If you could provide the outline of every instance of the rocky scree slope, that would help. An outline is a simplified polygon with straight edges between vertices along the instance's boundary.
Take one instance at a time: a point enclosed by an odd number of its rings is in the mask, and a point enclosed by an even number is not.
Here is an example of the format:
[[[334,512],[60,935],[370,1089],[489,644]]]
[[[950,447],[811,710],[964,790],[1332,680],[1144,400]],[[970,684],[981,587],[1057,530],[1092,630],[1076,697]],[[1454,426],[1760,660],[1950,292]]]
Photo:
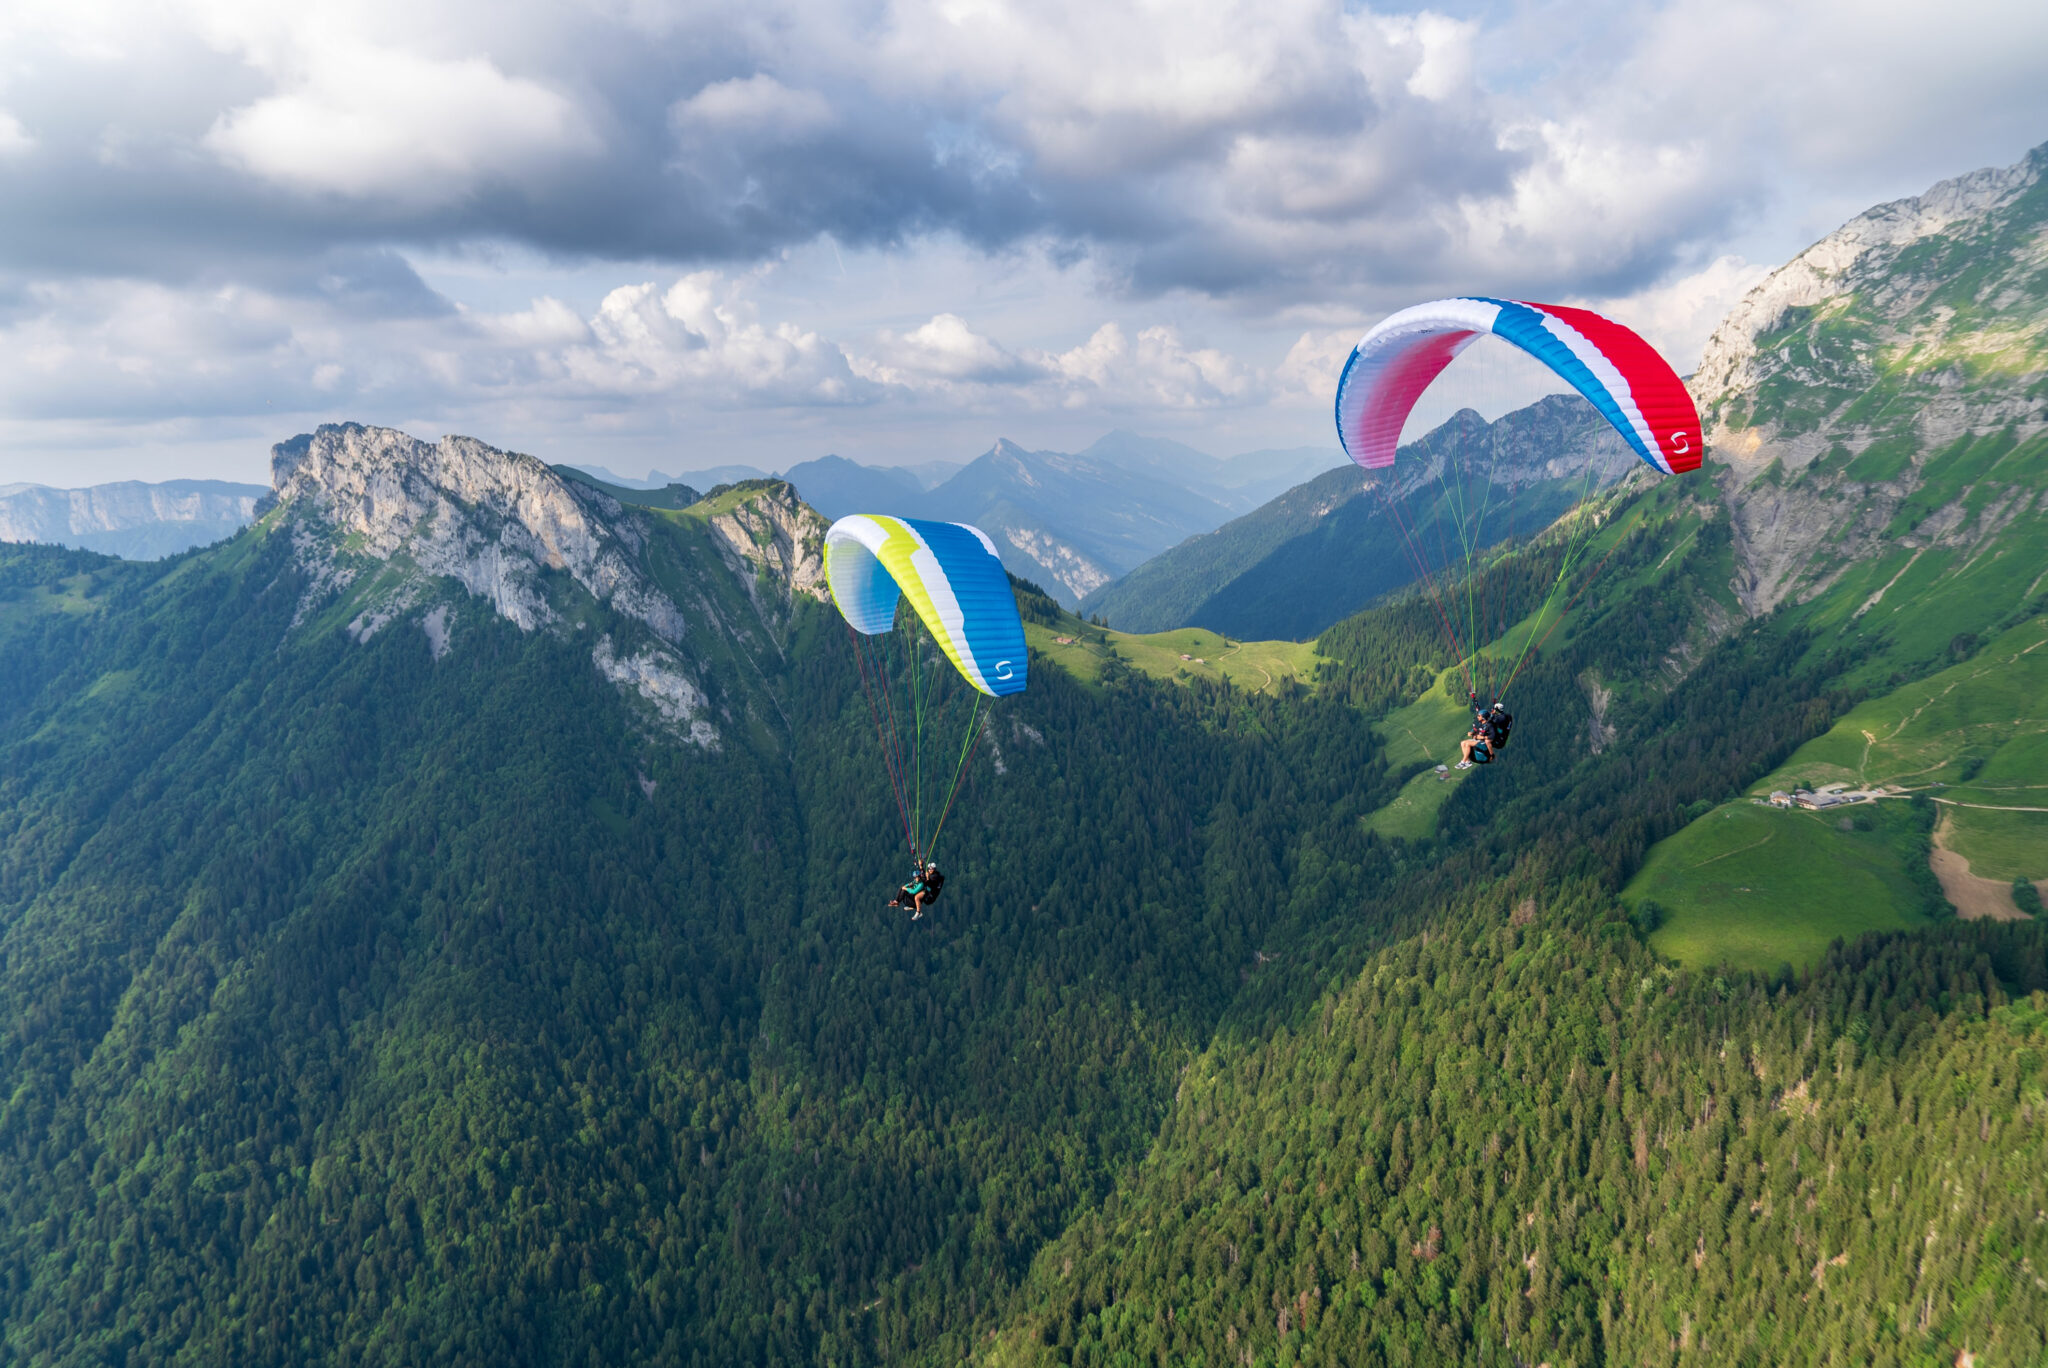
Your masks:
[[[592,632],[592,666],[695,744],[712,749],[720,744],[719,720],[732,721],[732,702],[711,679],[717,661],[739,654],[779,653],[798,598],[824,599],[823,520],[779,480],[740,486],[700,512],[713,549],[744,589],[744,600],[721,602],[699,577],[662,583],[656,578],[657,544],[686,532],[688,514],[661,514],[621,503],[588,483],[564,478],[542,461],[456,435],[432,445],[395,430],[346,424],[325,426],[272,449],[276,517],[308,579],[295,621],[338,616],[359,643],[399,621],[412,620],[427,634],[437,656],[453,649],[446,584],[451,581],[522,631]]]

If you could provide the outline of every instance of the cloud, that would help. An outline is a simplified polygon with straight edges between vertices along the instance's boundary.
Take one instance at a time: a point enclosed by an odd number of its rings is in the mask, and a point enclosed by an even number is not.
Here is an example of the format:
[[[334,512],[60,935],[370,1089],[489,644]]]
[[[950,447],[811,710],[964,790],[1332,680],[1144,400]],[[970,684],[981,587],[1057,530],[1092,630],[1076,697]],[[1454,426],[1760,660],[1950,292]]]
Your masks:
[[[975,333],[963,318],[946,312],[901,336],[883,329],[871,346],[869,359],[855,363],[872,378],[881,383],[917,388],[961,382],[988,386],[1040,379],[1047,373],[1043,364],[1023,359],[987,337]]]
[[[443,61],[357,43],[339,42],[308,52],[284,81],[285,90],[222,114],[202,140],[205,147],[242,169],[289,188],[347,198],[390,198],[409,205],[432,206],[461,200],[485,182],[519,183],[536,168],[596,151],[598,141],[569,100],[534,81],[508,77],[482,56]]]
[[[1638,331],[1683,374],[1689,372],[1697,363],[1713,330],[1733,306],[1774,268],[1724,254],[1701,269],[1621,298],[1583,301]]]
[[[1715,312],[1755,274],[1866,206],[1982,164],[2011,161],[2048,128],[2048,9],[1978,0],[1947,5],[1596,0],[1404,9],[1338,0],[1185,0],[1168,11],[1123,0],[707,0],[692,5],[378,0],[31,0],[0,10],[0,339],[37,359],[0,380],[0,419],[29,423],[95,415],[265,414],[286,403],[430,415],[492,414],[556,431],[689,429],[699,412],[774,414],[774,439],[808,455],[854,424],[886,441],[892,425],[1116,413],[1121,423],[1319,425],[1334,365],[1373,318],[1420,297],[1479,291],[1607,306],[1688,365]]]
[[[13,259],[108,253],[107,270],[190,269],[207,233],[282,259],[348,245],[520,243],[549,255],[696,265],[756,262],[819,236],[910,252],[936,233],[998,252],[1036,244],[1099,263],[1103,280],[1136,297],[1191,291],[1251,311],[1310,308],[1335,296],[1366,310],[1443,289],[1625,293],[1697,264],[1738,219],[1784,193],[1786,178],[1862,174],[1911,147],[1947,159],[1958,144],[2047,127],[2048,20],[2024,7],[1969,0],[1935,15],[1922,7],[1681,0],[1655,10],[1596,0],[1563,23],[1554,5],[1508,4],[1472,17],[1360,9],[1332,0],[1188,0],[1171,11],[1095,0],[995,0],[945,5],[807,0],[568,8],[458,0],[424,10],[390,0],[274,6],[235,0],[84,0],[29,8],[10,34],[41,75],[8,91],[14,127],[35,126],[48,175],[13,188],[37,206]],[[143,254],[83,221],[112,214],[160,239]]]
[[[791,90],[767,74],[757,73],[748,77],[714,82],[672,107],[671,120],[686,135],[791,137],[829,127],[835,121],[830,104],[818,92]]]
[[[1102,325],[1085,343],[1047,359],[1055,372],[1067,382],[1066,403],[1073,408],[1099,397],[1115,408],[1199,409],[1248,400],[1265,391],[1265,379],[1233,357],[1217,349],[1188,346],[1174,327],[1154,326],[1142,330],[1133,342],[1115,322]]]
[[[35,141],[16,116],[0,108],[0,160],[26,155],[35,145]]]

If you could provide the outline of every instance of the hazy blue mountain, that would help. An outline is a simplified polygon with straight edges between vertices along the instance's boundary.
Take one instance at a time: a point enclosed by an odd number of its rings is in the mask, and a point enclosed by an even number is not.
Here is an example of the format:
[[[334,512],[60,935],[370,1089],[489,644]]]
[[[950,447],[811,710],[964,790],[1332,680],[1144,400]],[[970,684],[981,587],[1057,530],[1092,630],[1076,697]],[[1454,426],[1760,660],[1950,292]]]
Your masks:
[[[1191,534],[1215,526],[1231,512],[1215,498],[1162,477],[1157,472],[1083,455],[1027,450],[1005,439],[926,496],[922,506],[929,516],[974,523],[990,535],[1013,573],[1042,585],[1066,606]]]
[[[908,510],[925,495],[925,485],[911,472],[896,468],[868,466],[834,454],[792,466],[783,475],[797,490],[806,503],[831,520],[856,512],[900,513]]]
[[[934,488],[963,469],[966,462],[949,460],[931,460],[894,467],[913,476],[924,490]]]
[[[1260,450],[1220,459],[1181,442],[1118,430],[1105,435],[1079,454],[1136,471],[1147,471],[1184,488],[1188,488],[1240,512],[1250,511],[1283,491],[1324,470],[1346,462],[1336,446]]]
[[[684,481],[696,487],[708,489],[721,485],[737,484],[745,481],[772,478],[772,473],[746,464],[726,464],[685,471],[673,478]]]
[[[1109,432],[1081,451],[1082,456],[1136,471],[1150,471],[1184,485],[1219,485],[1217,475],[1223,465],[1218,459],[1189,445],[1170,439],[1147,436],[1120,429]]]
[[[1403,532],[1363,473],[1348,462],[1297,486],[1243,517],[1181,543],[1082,600],[1081,609],[1127,631],[1153,632],[1191,624],[1242,637],[1308,638],[1387,593],[1413,581],[1418,575]],[[1491,471],[1498,511],[1478,528],[1482,546],[1540,531],[1589,489],[1603,487],[1631,469],[1634,457],[1589,404],[1576,396],[1555,395],[1489,423],[1467,409],[1403,450],[1396,466],[1404,515],[1414,523],[1408,534],[1432,548],[1440,515],[1437,473],[1447,460],[1466,472]]]
[[[1334,441],[1330,445],[1258,450],[1227,458],[1221,462],[1217,479],[1219,485],[1242,496],[1250,507],[1256,507],[1290,488],[1323,472],[1351,464]]]
[[[156,559],[230,536],[253,519],[257,506],[270,492],[265,486],[206,480],[178,480],[163,482],[126,481],[72,489],[23,484],[0,486],[0,542],[47,542],[137,560]]]
[[[677,482],[676,478],[651,468],[645,477],[634,477],[623,475],[601,465],[585,463],[566,463],[554,467],[559,471],[570,471],[583,474],[612,487],[637,490],[658,490]]]

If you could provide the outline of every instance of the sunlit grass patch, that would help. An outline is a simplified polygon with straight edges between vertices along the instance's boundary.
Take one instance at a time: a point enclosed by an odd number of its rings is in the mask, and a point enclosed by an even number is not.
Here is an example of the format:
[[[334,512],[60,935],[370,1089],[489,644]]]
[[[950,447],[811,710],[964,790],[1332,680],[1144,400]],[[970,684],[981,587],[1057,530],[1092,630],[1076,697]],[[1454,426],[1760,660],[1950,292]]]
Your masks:
[[[1922,884],[1908,868],[1912,843],[1896,827],[1911,820],[1904,811],[1880,812],[1875,804],[1815,813],[1764,808],[1745,799],[1713,810],[1654,848],[1647,862],[1622,892],[1622,901],[1640,915],[1646,900],[1661,906],[1663,922],[1650,936],[1655,949],[1695,968],[1720,963],[1767,972],[1786,964],[1808,966],[1837,938],[1851,939],[1871,931],[1908,928],[1926,923]]]

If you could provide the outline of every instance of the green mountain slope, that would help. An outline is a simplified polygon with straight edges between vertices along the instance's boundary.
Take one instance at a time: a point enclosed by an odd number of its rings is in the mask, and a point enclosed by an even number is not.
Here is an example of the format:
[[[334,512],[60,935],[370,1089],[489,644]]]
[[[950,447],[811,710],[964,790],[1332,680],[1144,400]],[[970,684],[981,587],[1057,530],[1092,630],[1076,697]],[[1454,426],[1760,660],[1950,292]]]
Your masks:
[[[1952,874],[1996,884],[2019,878],[2048,881],[2048,810],[2041,762],[2048,746],[2048,621],[2036,618],[2000,635],[1967,661],[1859,705],[1750,788],[1751,796],[1719,807],[1659,846],[1622,896],[1636,907],[1646,898],[1657,904],[1655,946],[1688,964],[1707,965],[1723,960],[1761,969],[1813,962],[1831,940],[1953,913],[1928,865],[1939,807],[1939,845],[1964,862]],[[1833,785],[1897,795],[1866,804],[1818,812],[1781,812],[1757,805],[1770,792]],[[1922,799],[1910,817],[1906,809],[1913,794]]]
[[[0,1144],[0,1310],[9,1356],[29,1361],[740,1362],[951,1358],[1031,1257],[1149,1141],[1180,1063],[1205,1039],[1282,905],[1258,895],[1307,842],[1345,852],[1341,888],[1375,876],[1371,845],[1347,826],[1376,742],[1345,708],[1145,683],[1087,689],[1050,668],[1000,721],[974,777],[941,911],[909,926],[879,907],[902,859],[845,636],[814,597],[818,521],[771,481],[680,511],[631,510],[520,457],[340,428],[279,450],[283,506],[235,544],[155,568],[28,550],[5,561],[0,736]]]
[[[1372,601],[1413,581],[1418,576],[1403,535],[1357,468],[1347,465],[1303,483],[1251,513],[1179,544],[1084,598],[1079,609],[1131,632],[1157,632],[1188,624],[1246,638],[1309,638]],[[1471,527],[1482,547],[1541,531],[1588,491],[1601,487],[1627,472],[1630,463],[1622,443],[1588,405],[1575,397],[1552,396],[1490,424],[1468,409],[1404,450],[1404,510],[1417,545],[1435,548],[1451,521],[1437,474],[1447,462],[1460,471],[1491,471],[1485,489],[1496,509]]]
[[[1497,903],[1466,908],[1380,956],[1294,1029],[1213,1049],[1188,1068],[1157,1145],[1116,1194],[1037,1257],[1021,1310],[976,1358],[985,1364],[1199,1362],[1376,1365],[1453,1363],[1950,1363],[1966,1350],[2031,1363],[2047,1350],[2044,1290],[2015,1264],[2042,1257],[2039,1057],[2048,993],[2015,1001],[1982,965],[2007,961],[2018,938],[2003,931],[1965,937],[1937,956],[1896,941],[1832,959],[1790,999],[1669,970],[1537,911],[1530,925]]]
[[[1709,814],[1655,854],[1629,895],[1663,905],[1657,944],[1691,963],[1810,961],[1828,939],[1935,913],[2020,916],[2009,881],[2048,878],[2048,822],[2021,809],[2040,762],[2041,700],[2048,692],[2037,650],[2048,566],[2048,279],[2037,246],[2048,226],[2047,148],[2008,170],[1978,173],[1859,217],[1765,281],[1722,325],[1694,381],[1717,424],[1714,450],[1738,552],[1736,587],[1746,607],[1810,634],[1811,656],[1842,654],[1839,686],[1874,695],[1754,790],[1832,783],[1922,792],[1940,808],[1911,823],[1854,812],[1845,820],[1893,835],[1882,854],[1854,832],[1825,836],[1817,819],[1753,810],[1746,800]],[[1929,836],[1945,891],[1930,888]]]
[[[1326,970],[1278,1021],[1251,1009],[1286,997],[1251,991],[1186,1077],[1157,1143],[1112,1196],[1039,1256],[1025,1293],[981,1357],[985,1362],[1893,1362],[2032,1361],[2044,1355],[2039,1208],[2048,1191],[2039,1064],[2044,927],[1930,921],[1929,811],[1902,800],[1834,815],[1768,811],[1739,796],[1811,771],[2027,783],[2042,562],[2035,452],[2042,394],[2039,153],[2012,171],[1982,174],[1863,217],[1764,286],[1725,326],[1700,377],[1719,424],[1713,492],[1666,481],[1615,503],[1616,557],[1514,690],[1521,724],[1503,763],[1454,783],[1412,783],[1367,821],[1438,872],[1359,912],[1395,938],[1352,959],[1324,932],[1274,944]],[[1370,611],[1324,634],[1324,687],[1381,716],[1392,766],[1424,766],[1458,715],[1421,598]],[[1659,951],[1711,968],[1675,971]]]
[[[1268,944],[1274,966],[1303,965],[1251,987],[1186,1074],[1156,1143],[1111,1195],[1038,1256],[1023,1295],[977,1361],[1001,1364],[1190,1361],[1374,1364],[1588,1362],[1945,1362],[1994,1342],[2024,1363],[2044,1352],[2042,1289],[2014,1264],[2048,1251],[2034,1214],[2048,1191],[2036,1040],[2048,1003],[2048,937],[2038,925],[1984,928],[1912,917],[1843,928],[1866,937],[1791,980],[1673,969],[1614,895],[1636,869],[1654,869],[1690,821],[1769,773],[1851,701],[1831,685],[1858,657],[1818,655],[1808,633],[1781,616],[1704,640],[1696,635],[1729,557],[1726,523],[1678,510],[1677,481],[1630,498],[1672,501],[1663,518],[1626,521],[1609,592],[1593,587],[1517,689],[1521,723],[1504,761],[1448,789],[1429,840],[1404,842],[1422,869],[1361,901],[1354,915],[1382,941],[1283,925]],[[1841,841],[1882,888],[1915,886],[1889,834],[1815,827],[1814,839]],[[1428,643],[1395,605],[1348,624],[1338,640]],[[1837,876],[1850,860],[1809,842],[1794,873]],[[1596,751],[1602,717],[1586,679],[1605,680],[1607,742]]]
[[[2041,564],[2030,373],[1962,379],[1900,435],[1820,404],[1812,427],[1756,378],[1833,346],[1825,328],[1733,380],[1708,473],[1611,489],[1587,511],[1598,568],[1545,620],[1558,542],[1506,547],[1471,585],[1518,627],[1453,661],[1424,598],[1395,596],[1300,645],[1097,629],[1027,589],[1032,689],[1002,704],[949,835],[947,896],[915,924],[882,910],[903,854],[847,635],[820,597],[822,519],[780,481],[746,482],[670,509],[472,442],[337,426],[276,449],[277,507],[231,543],[145,566],[47,547],[0,549],[0,1358],[26,1364],[1561,1363],[2038,1363],[2047,1352],[2048,919],[1994,923],[1907,915],[1929,872],[1913,842],[1946,839],[1909,802],[1743,840],[1752,793],[1813,766],[1904,778],[1926,760],[1951,798],[2030,783]],[[1806,262],[1816,292],[1850,280],[1875,350],[1915,307],[1855,262],[1964,262],[1911,245],[1938,237],[2018,257],[2031,180],[2002,172],[1886,217]],[[1775,914],[1818,949],[1678,947],[1680,891],[1657,927],[1630,882],[1669,874],[1704,898],[1781,878]],[[1437,784],[1431,765],[1459,726],[1458,680],[1510,676],[1518,727],[1501,763]],[[1891,922],[1845,920],[1814,881],[1892,906]],[[1985,828],[1976,861],[2029,859],[2028,833]],[[1967,266],[2007,297],[2027,271],[1989,256]]]

